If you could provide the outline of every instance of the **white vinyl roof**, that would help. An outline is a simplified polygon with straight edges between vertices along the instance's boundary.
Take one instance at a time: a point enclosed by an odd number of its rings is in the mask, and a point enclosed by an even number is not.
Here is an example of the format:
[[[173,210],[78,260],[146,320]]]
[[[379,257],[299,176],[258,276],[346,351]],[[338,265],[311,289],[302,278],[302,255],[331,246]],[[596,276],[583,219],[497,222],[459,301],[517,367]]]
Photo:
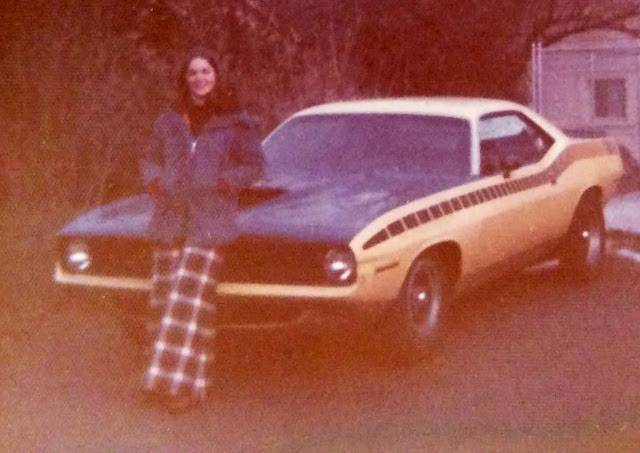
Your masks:
[[[358,100],[346,101],[324,104],[308,108],[298,112],[295,116],[305,115],[328,114],[376,113],[421,114],[454,117],[466,119],[473,119],[490,112],[508,110],[528,110],[519,104],[504,100],[477,98],[449,97],[417,97],[413,98],[393,98]]]

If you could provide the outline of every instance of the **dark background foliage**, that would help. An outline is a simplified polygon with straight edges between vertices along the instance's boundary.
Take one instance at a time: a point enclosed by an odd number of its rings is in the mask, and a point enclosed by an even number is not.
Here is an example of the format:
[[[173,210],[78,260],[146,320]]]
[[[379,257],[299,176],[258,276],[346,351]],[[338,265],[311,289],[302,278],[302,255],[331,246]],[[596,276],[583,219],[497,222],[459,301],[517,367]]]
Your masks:
[[[79,209],[139,190],[136,171],[136,152],[147,136],[153,116],[174,97],[175,66],[183,52],[195,43],[209,46],[219,53],[224,76],[235,85],[242,102],[260,121],[265,133],[291,112],[311,104],[355,97],[451,94],[509,98],[524,102],[528,101],[527,69],[532,42],[552,43],[572,33],[597,28],[609,28],[636,32],[629,19],[637,16],[638,4],[627,1],[604,2],[545,0],[530,2],[507,0],[457,0],[271,0],[103,0],[99,2],[32,0],[21,5],[1,5],[0,62],[2,100],[0,104],[2,184],[13,200],[42,200]]]

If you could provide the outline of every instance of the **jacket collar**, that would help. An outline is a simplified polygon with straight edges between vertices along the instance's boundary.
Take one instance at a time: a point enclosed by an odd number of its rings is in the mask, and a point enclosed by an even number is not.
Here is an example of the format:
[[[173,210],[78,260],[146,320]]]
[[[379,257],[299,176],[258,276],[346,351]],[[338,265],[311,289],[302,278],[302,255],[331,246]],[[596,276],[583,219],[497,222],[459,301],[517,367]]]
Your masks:
[[[202,130],[204,131],[233,126],[251,127],[255,125],[254,121],[247,113],[238,111],[238,112],[215,114],[206,122]],[[184,114],[175,110],[172,110],[173,115],[177,118],[179,118],[182,124],[189,130],[189,125],[187,116]]]

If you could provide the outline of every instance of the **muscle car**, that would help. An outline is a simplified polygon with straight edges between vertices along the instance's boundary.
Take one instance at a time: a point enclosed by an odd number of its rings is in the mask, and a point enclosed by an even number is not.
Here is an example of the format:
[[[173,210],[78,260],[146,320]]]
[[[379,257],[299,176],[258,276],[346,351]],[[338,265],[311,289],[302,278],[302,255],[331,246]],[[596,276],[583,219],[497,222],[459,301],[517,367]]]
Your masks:
[[[442,325],[455,296],[485,281],[553,256],[560,259],[560,268],[577,279],[595,275],[604,260],[606,234],[602,210],[623,172],[619,149],[612,140],[571,138],[527,107],[504,100],[453,98],[402,98],[339,102],[312,107],[296,113],[282,123],[264,141],[266,168],[263,180],[241,192],[241,209],[237,221],[241,236],[225,247],[226,262],[217,288],[219,329],[280,329],[312,325],[369,326],[388,326],[399,349],[420,357],[443,333]],[[144,295],[149,288],[151,248],[146,236],[153,200],[143,194],[102,206],[74,219],[59,232],[55,280],[58,284]]]

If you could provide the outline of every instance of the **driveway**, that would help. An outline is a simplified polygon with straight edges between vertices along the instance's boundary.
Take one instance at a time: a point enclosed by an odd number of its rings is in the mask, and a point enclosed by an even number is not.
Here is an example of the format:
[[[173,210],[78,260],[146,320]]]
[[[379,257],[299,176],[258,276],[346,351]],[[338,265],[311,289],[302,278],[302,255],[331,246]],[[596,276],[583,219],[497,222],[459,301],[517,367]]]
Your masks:
[[[346,334],[338,339],[297,339],[297,343],[269,337],[232,339],[233,354],[222,355],[216,382],[217,390],[202,408],[174,417],[143,403],[138,392],[144,354],[110,315],[92,310],[60,311],[53,302],[55,291],[50,281],[50,257],[5,242],[2,288],[4,310],[0,320],[0,451],[364,451],[632,451],[640,440],[640,263],[613,254],[601,279],[580,287],[559,279],[552,266],[513,275],[458,301],[453,310],[456,319],[442,348],[417,367],[400,367],[373,359],[363,343]]]

